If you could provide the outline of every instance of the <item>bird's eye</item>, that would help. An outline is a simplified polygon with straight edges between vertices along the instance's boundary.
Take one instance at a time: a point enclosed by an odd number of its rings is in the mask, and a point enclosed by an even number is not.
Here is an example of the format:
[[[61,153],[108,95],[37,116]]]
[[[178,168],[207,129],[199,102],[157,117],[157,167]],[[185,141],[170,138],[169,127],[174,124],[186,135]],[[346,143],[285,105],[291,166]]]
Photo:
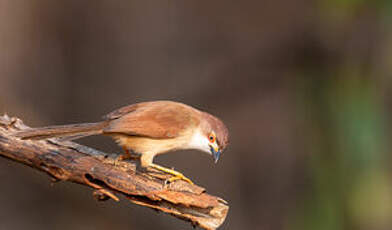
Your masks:
[[[210,134],[209,137],[209,141],[212,143],[216,142],[215,141],[215,135],[214,134]]]

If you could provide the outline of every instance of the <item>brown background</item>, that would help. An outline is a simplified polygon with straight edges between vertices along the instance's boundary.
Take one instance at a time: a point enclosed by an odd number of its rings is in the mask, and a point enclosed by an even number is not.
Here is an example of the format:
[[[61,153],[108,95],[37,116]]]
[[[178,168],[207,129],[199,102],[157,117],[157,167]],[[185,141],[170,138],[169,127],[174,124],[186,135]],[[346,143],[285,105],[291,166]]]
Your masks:
[[[160,156],[155,161],[163,165],[172,166],[208,189],[209,193],[218,195],[230,202],[231,209],[222,229],[390,229],[392,225],[392,181],[389,148],[390,87],[392,68],[392,7],[389,1],[340,0],[294,1],[285,0],[239,1],[86,1],[74,0],[62,1],[40,0],[22,1],[0,0],[0,112],[20,117],[29,125],[35,127],[47,125],[97,121],[105,114],[121,106],[142,101],[164,99],[180,101],[217,115],[228,125],[231,135],[231,144],[216,166],[208,155],[194,151],[183,151]],[[78,185],[67,183],[52,185],[45,174],[0,158],[0,229],[191,229],[190,225],[174,218],[131,204],[127,201],[98,203],[92,198],[90,190]],[[106,151],[121,151],[109,138],[92,136],[79,142]]]

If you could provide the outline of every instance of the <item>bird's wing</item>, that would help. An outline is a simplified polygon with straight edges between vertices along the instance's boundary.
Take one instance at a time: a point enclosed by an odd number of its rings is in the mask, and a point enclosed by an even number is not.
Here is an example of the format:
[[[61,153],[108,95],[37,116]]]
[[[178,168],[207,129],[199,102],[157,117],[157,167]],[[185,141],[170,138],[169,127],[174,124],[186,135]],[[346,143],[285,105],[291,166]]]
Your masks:
[[[162,103],[146,102],[124,107],[113,112],[106,116],[106,119],[110,121],[108,126],[104,129],[104,133],[117,133],[135,136],[142,136],[154,138],[173,138],[178,136],[191,125],[196,125],[196,120],[190,108],[178,103]]]
[[[134,104],[122,107],[108,114],[103,117],[106,120],[113,120],[121,117],[129,113],[136,111],[139,106],[144,103],[138,103],[139,104]]]

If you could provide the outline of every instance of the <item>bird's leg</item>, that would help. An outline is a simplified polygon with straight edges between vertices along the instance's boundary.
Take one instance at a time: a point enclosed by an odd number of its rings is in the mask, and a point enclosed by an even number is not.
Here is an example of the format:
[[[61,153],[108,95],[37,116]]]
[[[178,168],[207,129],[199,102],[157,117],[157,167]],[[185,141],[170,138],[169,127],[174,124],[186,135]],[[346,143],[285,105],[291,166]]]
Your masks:
[[[141,158],[130,153],[129,149],[124,146],[122,146],[123,150],[124,150],[124,154],[121,155],[117,157],[117,159],[115,161],[115,165],[118,165],[120,161],[122,161],[128,159],[137,160],[135,159]]]
[[[135,153],[134,152],[129,150],[127,147],[123,146],[124,154],[119,156],[119,160],[124,160],[129,159],[136,160],[140,158],[140,156]],[[133,153],[135,154],[132,154]]]
[[[124,151],[125,152],[116,159],[119,161],[132,158],[131,154],[130,153],[129,149],[123,146],[122,147]]]
[[[182,173],[176,171],[172,169],[167,168],[153,163],[150,163],[149,166],[153,168],[173,175],[173,177],[169,178],[168,181],[171,182],[178,180],[183,180],[191,184],[193,184],[193,182],[182,174]]]

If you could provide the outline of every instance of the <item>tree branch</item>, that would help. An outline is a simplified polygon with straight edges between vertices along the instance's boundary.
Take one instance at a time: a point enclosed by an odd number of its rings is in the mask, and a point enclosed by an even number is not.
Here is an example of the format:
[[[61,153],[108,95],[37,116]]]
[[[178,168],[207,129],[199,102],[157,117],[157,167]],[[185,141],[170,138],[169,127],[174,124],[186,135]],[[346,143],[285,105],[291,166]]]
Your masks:
[[[16,131],[29,128],[20,119],[0,115],[0,156],[19,162],[45,172],[57,181],[69,181],[92,187],[94,191],[93,196],[99,200],[106,200],[110,198],[119,201],[117,194],[124,195],[127,199],[136,204],[152,208],[172,215],[205,229],[216,229],[222,224],[226,217],[229,207],[225,201],[217,197],[205,193],[205,189],[195,185],[191,185],[183,181],[178,181],[168,184],[164,183],[169,176],[154,170],[139,170],[135,161],[123,161],[115,164],[115,155],[101,152],[91,148],[68,141],[62,142],[55,139],[39,140],[22,140],[13,136]]]

